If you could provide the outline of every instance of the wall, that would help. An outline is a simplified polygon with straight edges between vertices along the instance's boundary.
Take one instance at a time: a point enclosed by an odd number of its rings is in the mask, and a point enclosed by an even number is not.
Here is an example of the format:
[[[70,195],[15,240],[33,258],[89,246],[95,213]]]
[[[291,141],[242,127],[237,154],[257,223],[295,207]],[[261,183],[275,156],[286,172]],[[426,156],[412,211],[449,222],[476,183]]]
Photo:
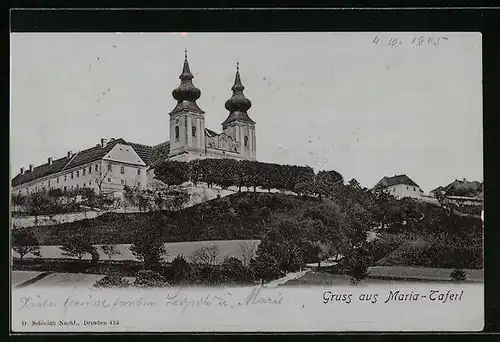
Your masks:
[[[203,151],[205,146],[205,128],[204,117],[202,114],[190,113],[182,113],[171,116],[170,121],[170,156],[175,155],[188,149],[198,151]],[[175,128],[177,125],[179,128],[179,139],[176,141]],[[192,131],[192,126],[196,127],[196,136],[193,136]]]
[[[400,199],[406,197],[420,199],[422,194],[423,194],[422,190],[418,187],[403,184],[399,184],[397,185],[391,186],[387,188],[386,187],[386,191],[394,196],[398,199]]]

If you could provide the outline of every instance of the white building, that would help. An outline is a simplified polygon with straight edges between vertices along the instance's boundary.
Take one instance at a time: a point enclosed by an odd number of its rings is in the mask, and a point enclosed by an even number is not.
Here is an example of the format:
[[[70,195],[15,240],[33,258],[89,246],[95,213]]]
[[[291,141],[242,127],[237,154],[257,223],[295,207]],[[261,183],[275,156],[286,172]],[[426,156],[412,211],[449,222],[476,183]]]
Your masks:
[[[28,170],[21,168],[20,172],[12,181],[12,194],[25,194],[36,191],[53,189],[72,190],[83,188],[92,188],[98,193],[108,193],[120,190],[126,185],[140,189],[145,189],[147,185],[147,168],[150,161],[151,147],[126,142],[122,139],[101,139],[101,143],[94,147],[83,150],[76,153],[68,152],[66,157],[56,159],[48,158],[47,163],[35,167],[31,164]]]
[[[128,142],[122,139],[102,139],[99,145],[74,153],[68,152],[66,157],[56,159],[48,158],[47,163],[35,167],[31,164],[28,169],[21,168],[20,173],[12,179],[12,194],[25,194],[45,189],[75,190],[81,188],[91,188],[100,193],[114,193],[122,191],[125,185],[142,190],[148,188],[148,184],[154,181],[154,165],[166,160],[189,161],[194,159],[215,158],[224,158],[256,160],[256,145],[255,122],[247,115],[252,103],[242,94],[245,88],[242,84],[238,64],[231,98],[225,102],[225,107],[230,113],[222,125],[222,133],[217,133],[205,127],[205,112],[198,107],[195,101],[201,97],[201,91],[192,84],[193,75],[190,70],[186,51],[182,72],[180,76],[181,84],[171,92],[177,104],[170,114],[169,140],[154,146],[150,146]]]
[[[401,199],[407,197],[411,198],[420,199],[423,194],[423,192],[419,186],[406,175],[396,175],[392,177],[384,177],[375,185],[374,189],[380,189],[392,195],[397,199]]]

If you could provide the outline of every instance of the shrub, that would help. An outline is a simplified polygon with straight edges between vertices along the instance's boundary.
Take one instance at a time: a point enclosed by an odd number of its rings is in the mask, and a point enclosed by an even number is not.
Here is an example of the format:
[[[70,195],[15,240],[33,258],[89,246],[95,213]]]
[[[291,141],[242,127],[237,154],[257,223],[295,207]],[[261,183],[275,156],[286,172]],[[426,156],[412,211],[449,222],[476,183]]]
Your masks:
[[[371,260],[370,255],[368,251],[365,247],[361,247],[352,251],[350,255],[347,256],[346,261],[347,274],[351,277],[351,284],[357,284],[368,276],[368,268],[371,264]]]
[[[164,275],[167,279],[172,281],[175,283],[186,281],[191,279],[191,267],[184,257],[185,256],[179,255],[173,259],[171,265],[167,266],[164,270]]]
[[[135,280],[134,285],[148,287],[161,287],[166,286],[168,285],[164,277],[160,274],[154,271],[150,270],[143,270],[138,272]]]
[[[94,287],[126,287],[130,286],[130,282],[127,280],[122,278],[120,275],[116,274],[109,274],[95,282]]]
[[[232,282],[251,282],[253,279],[253,273],[250,268],[245,266],[242,261],[236,258],[230,257],[232,258],[226,258],[220,266],[222,274],[223,274],[227,281]]]
[[[451,272],[450,277],[455,281],[462,281],[466,279],[466,273],[464,270],[460,269],[456,269]]]
[[[279,269],[277,261],[274,257],[268,254],[263,254],[252,260],[250,263],[250,267],[254,276],[258,279],[262,279],[262,282],[277,279],[285,275],[285,273]]]

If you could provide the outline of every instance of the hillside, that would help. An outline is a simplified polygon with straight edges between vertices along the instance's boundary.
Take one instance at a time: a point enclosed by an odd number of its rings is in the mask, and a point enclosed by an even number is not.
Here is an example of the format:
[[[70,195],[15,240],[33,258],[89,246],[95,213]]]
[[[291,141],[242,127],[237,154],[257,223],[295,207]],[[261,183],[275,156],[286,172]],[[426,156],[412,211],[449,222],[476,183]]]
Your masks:
[[[96,218],[56,225],[28,228],[33,230],[41,245],[61,245],[66,237],[79,231],[90,231],[92,243],[131,243],[135,231],[151,225],[163,228],[166,238],[166,242],[216,240],[260,239],[265,232],[265,227],[270,226],[282,216],[300,219],[305,212],[314,209],[321,202],[327,202],[318,199],[272,193],[258,193],[242,192],[222,198],[209,201],[175,212],[166,211],[141,213],[108,213]]]

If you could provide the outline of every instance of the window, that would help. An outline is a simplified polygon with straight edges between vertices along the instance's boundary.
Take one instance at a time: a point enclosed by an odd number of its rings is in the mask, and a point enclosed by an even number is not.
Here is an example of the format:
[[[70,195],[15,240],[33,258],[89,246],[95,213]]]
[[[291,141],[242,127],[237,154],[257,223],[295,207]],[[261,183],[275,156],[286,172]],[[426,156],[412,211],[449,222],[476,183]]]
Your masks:
[[[122,174],[124,174],[124,170],[125,170],[123,165],[122,167],[121,165],[120,172]]]
[[[71,179],[74,179],[74,175],[72,171],[71,174]]]
[[[57,180],[57,184],[59,184],[59,178],[58,176],[56,182]]]
[[[79,171],[76,172],[76,176],[78,179],[79,175]]]
[[[64,180],[66,183],[67,179],[67,175],[64,176]]]
[[[137,186],[140,187],[140,182],[137,182]]]
[[[140,175],[141,174],[141,170],[139,167],[137,170],[137,175]]]
[[[244,136],[244,146],[247,147],[248,145],[248,136]]]
[[[79,189],[79,185],[77,183],[76,188]]]
[[[82,176],[85,176],[86,172],[86,169],[83,169],[82,172]]]
[[[111,178],[108,178],[108,182],[111,182]]]
[[[89,166],[88,171],[89,174],[93,173],[92,172],[92,168],[93,167]]]
[[[178,142],[179,140],[179,126],[175,126],[175,141]]]
[[[108,171],[110,171],[111,173],[112,169],[112,165],[110,164],[108,164]]]
[[[98,171],[98,165],[96,163],[95,167],[95,171]]]
[[[196,137],[196,126],[192,126],[192,136],[195,137]]]
[[[121,184],[123,185],[124,184],[124,180],[122,178],[121,180]]]
[[[84,182],[83,186],[86,187],[86,183]]]
[[[67,186],[64,186],[64,191],[67,191]]]
[[[89,186],[92,182],[92,180],[89,180]]]
[[[407,191],[409,188],[407,185],[406,187]]]

